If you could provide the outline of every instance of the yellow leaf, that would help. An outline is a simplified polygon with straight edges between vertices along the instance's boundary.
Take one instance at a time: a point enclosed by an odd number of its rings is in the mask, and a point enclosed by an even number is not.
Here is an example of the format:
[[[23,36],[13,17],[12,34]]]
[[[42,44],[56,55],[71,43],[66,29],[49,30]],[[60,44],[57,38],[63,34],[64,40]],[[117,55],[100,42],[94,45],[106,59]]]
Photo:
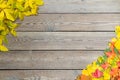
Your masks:
[[[5,16],[3,11],[1,11],[0,14],[0,20],[3,20]]]
[[[3,3],[4,0],[0,0],[0,3]]]
[[[104,80],[110,80],[110,75],[108,71],[104,71],[103,76],[104,74]]]
[[[119,51],[120,49],[120,39],[116,41],[115,46]]]
[[[24,13],[25,16],[29,16],[33,14],[29,11],[25,12]]]
[[[15,10],[13,14],[14,14],[14,18],[17,19],[19,15],[19,11],[17,10]]]
[[[111,42],[116,42],[118,40],[116,38],[112,38]]]
[[[0,45],[0,50],[3,51],[8,51],[8,50],[4,45]]]
[[[4,36],[8,34],[8,32],[7,31],[3,31],[2,30],[1,35],[5,35]]]
[[[19,11],[19,16],[20,20],[23,20],[24,18],[24,14],[20,12]]]
[[[7,3],[7,5],[14,3],[14,0],[8,0]]]
[[[120,33],[120,26],[116,26],[116,31],[115,29],[116,34]]]
[[[0,26],[0,31],[3,30],[5,30],[5,27],[4,26]]]
[[[33,7],[35,8],[31,9],[32,14],[37,14],[37,7]]]
[[[11,31],[10,31],[13,36],[17,36],[17,35],[16,31],[12,29]]]
[[[24,5],[25,8],[29,7],[29,3],[28,0],[27,0]]]
[[[23,2],[23,0],[16,0],[19,2]]]
[[[0,1],[0,8],[3,9],[8,7],[7,2],[6,1],[2,1],[1,3]]]
[[[7,19],[12,20],[10,21],[14,21],[15,20],[11,14],[11,11],[10,13],[8,9],[4,9],[4,11],[6,15]]]
[[[16,29],[14,28],[18,27],[18,24],[14,23],[13,25],[12,23],[12,29]]]
[[[36,0],[36,4],[39,5],[44,5],[44,4],[43,0]]]
[[[2,39],[0,39],[0,46],[2,43]]]
[[[89,74],[87,70],[82,70],[82,74],[88,76]]]
[[[13,23],[12,21],[8,21],[7,24],[8,25],[10,29],[14,29],[19,25],[17,23]]]
[[[33,7],[33,0],[29,0],[29,5],[32,9]]]

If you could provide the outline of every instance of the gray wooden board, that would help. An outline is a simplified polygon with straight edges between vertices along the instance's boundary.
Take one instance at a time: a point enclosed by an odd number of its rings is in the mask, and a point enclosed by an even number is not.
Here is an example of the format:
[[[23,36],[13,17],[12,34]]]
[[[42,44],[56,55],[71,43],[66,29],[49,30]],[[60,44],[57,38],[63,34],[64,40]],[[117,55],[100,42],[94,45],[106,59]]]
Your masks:
[[[14,51],[12,51],[5,53],[0,52],[0,70],[0,79],[3,80],[33,80],[38,78],[42,80],[74,80],[77,75],[81,73],[81,71],[77,69],[83,69],[88,64],[97,59],[98,56],[103,55],[103,51],[99,50],[104,50],[107,46],[107,44],[113,36],[115,38],[115,34],[113,33],[115,25],[119,25],[120,21],[120,14],[116,14],[116,13],[120,13],[120,1],[118,0],[43,0],[45,1],[45,5],[40,8],[38,12],[40,12],[38,16],[27,17],[26,16],[25,21],[21,22],[22,21],[16,21],[22,25],[17,29],[18,33],[18,37],[16,38],[11,37],[13,36],[8,35],[9,41],[8,48]],[[83,13],[88,13],[86,14],[81,14]],[[14,70],[16,69],[21,69],[19,70]],[[97,32],[97,31],[101,31],[102,32]],[[53,14],[48,14],[51,13]],[[91,13],[93,14],[88,14]],[[106,14],[109,13],[111,14]],[[89,31],[91,32],[86,32]]]
[[[99,56],[103,55],[103,51],[9,51],[11,52],[4,53],[0,53],[0,69],[83,69],[87,66],[86,65],[91,63],[96,60],[97,60],[98,56]]]
[[[10,36],[8,37],[9,41],[9,44],[7,45],[10,50],[103,50],[108,47],[107,46],[108,42],[110,41],[112,37],[115,37],[115,34],[112,32],[20,32],[19,31],[17,39]]]
[[[39,13],[116,13],[120,12],[120,5],[119,7],[120,3],[119,5],[120,1],[118,0],[44,0],[45,3],[46,4],[39,9]]]
[[[3,70],[1,71],[0,72],[0,79],[3,80],[75,80],[76,76],[82,72],[79,70]]]
[[[17,23],[20,23],[20,27],[16,30],[19,31],[27,31],[25,32],[30,31],[34,32],[36,31],[40,31],[44,32],[44,31],[48,32],[59,31],[114,31],[115,27],[115,26],[120,24],[120,14],[38,14],[40,15],[30,17],[26,17],[24,21],[17,21]]]

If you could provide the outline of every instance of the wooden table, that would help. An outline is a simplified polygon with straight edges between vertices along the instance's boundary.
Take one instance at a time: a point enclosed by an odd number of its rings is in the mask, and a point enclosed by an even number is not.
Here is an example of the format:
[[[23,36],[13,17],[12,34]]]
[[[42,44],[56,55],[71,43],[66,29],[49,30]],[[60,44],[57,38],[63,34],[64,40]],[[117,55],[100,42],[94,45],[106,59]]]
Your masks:
[[[10,50],[9,52],[5,53],[0,52],[0,80],[74,80],[77,75],[81,73],[81,70],[85,68],[86,65],[97,59],[98,56],[103,55],[103,51],[107,46],[108,43],[112,37],[115,37],[114,30],[115,26],[120,24],[120,0],[43,0],[45,1],[45,5],[39,9],[39,13],[38,16],[26,17],[24,21],[16,21],[22,25],[17,29],[18,33],[18,34],[17,38],[15,38],[10,35],[8,36],[9,40],[9,44],[7,45]]]

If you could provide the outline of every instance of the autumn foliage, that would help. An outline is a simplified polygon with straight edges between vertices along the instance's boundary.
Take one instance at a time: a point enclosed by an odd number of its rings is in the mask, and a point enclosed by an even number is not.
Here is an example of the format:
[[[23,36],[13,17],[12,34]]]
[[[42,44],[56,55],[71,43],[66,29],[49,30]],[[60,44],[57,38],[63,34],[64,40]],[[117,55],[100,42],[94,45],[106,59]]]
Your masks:
[[[8,50],[4,45],[4,43],[7,43],[7,38],[5,37],[9,34],[13,34],[11,35],[16,36],[16,32],[15,30],[18,26],[18,24],[14,22],[18,19],[23,20],[25,16],[27,16],[36,15],[38,10],[38,7],[44,4],[45,3],[41,0],[0,0],[0,51],[8,51]]]
[[[120,80],[120,26],[117,26],[115,31],[116,35],[116,36],[117,37],[113,38],[112,39],[109,43],[109,45],[107,49],[105,50],[104,51],[104,55],[99,57],[98,58],[95,62],[94,60],[93,63],[88,65],[86,68],[87,69],[82,70],[82,74],[78,76],[76,80]]]

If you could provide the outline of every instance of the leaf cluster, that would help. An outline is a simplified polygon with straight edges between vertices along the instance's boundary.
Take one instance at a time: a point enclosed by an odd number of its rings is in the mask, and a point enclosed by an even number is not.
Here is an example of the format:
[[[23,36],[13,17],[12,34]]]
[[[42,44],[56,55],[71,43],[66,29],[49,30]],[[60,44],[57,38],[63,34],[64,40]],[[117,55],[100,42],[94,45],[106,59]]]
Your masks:
[[[17,19],[23,20],[25,16],[29,16],[36,15],[38,10],[39,6],[43,5],[45,3],[41,0],[0,0],[0,51],[8,51],[8,50],[4,45],[4,43],[7,43],[7,38],[5,37],[9,34],[12,34],[14,36],[18,35],[16,34],[16,30],[15,30],[18,26],[18,24],[16,22]]]

